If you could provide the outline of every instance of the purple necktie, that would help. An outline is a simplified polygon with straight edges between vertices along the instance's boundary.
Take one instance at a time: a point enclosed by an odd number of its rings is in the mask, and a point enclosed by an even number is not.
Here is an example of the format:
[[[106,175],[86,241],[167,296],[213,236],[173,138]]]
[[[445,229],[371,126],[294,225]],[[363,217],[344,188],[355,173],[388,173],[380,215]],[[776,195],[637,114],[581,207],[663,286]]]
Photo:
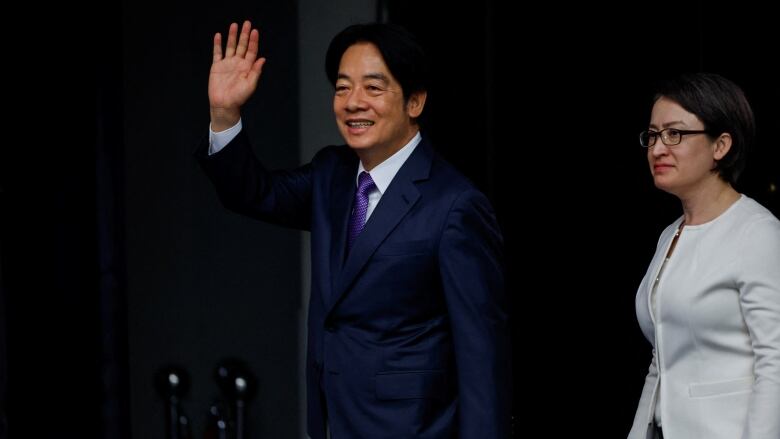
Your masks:
[[[350,219],[348,233],[348,249],[351,249],[353,243],[362,230],[366,221],[366,217],[368,205],[368,193],[376,187],[369,173],[362,171],[358,178],[358,187],[355,195],[354,206]]]

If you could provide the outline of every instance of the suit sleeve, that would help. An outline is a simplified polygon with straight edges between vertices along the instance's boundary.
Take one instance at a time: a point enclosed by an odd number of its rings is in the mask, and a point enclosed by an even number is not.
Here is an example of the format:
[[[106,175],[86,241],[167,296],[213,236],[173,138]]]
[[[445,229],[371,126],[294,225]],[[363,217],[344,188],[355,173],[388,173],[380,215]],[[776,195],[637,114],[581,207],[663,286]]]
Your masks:
[[[510,433],[511,378],[509,330],[503,268],[502,239],[493,211],[487,199],[474,189],[460,194],[451,207],[439,247],[439,266],[453,334],[458,391],[458,429],[460,438],[508,438]]]
[[[747,421],[742,437],[744,439],[780,438],[780,223],[774,218],[766,218],[751,225],[746,231],[741,241],[743,248],[740,254],[739,273],[737,277],[742,314],[750,335],[754,356],[754,384],[749,404]]]
[[[227,208],[241,214],[282,226],[304,230],[310,230],[312,189],[310,164],[291,171],[268,171],[257,159],[252,150],[246,133],[242,130],[232,141],[217,153],[208,155],[208,141],[201,142],[194,154],[200,165],[214,185],[221,202]]]
[[[642,391],[636,412],[632,427],[628,435],[628,439],[644,439],[648,437],[648,431],[652,425],[652,420],[649,415],[654,411],[655,398],[654,395],[658,379],[658,372],[656,355],[656,351],[654,348],[652,358]]]

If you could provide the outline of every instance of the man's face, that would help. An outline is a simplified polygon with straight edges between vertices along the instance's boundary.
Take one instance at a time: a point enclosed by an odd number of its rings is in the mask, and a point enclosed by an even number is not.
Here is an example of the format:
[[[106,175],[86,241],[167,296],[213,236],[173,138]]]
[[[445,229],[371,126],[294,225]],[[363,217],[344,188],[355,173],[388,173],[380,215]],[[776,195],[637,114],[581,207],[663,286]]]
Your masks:
[[[402,89],[387,67],[378,49],[373,44],[360,42],[350,46],[342,56],[339,68],[333,105],[338,127],[347,144],[358,153],[365,167],[368,163],[372,167],[389,157],[405,145],[418,130],[417,125],[410,119],[420,115],[424,101],[424,93],[418,93],[410,97],[409,102],[405,104]]]

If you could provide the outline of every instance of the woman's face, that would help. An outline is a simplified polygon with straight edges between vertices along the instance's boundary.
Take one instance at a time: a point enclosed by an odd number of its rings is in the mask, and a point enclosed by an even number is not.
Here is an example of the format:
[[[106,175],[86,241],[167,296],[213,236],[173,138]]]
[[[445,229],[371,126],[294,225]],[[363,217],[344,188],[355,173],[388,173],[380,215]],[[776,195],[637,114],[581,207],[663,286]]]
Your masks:
[[[716,160],[721,158],[726,152],[716,151],[716,141],[705,133],[682,134],[680,144],[668,145],[663,141],[666,136],[658,135],[654,145],[648,148],[647,155],[650,169],[656,187],[670,193],[681,196],[691,191],[695,191],[712,179],[718,179],[717,172],[713,171],[716,165]],[[680,130],[705,130],[704,124],[695,114],[688,112],[673,100],[663,97],[656,101],[653,107],[648,131],[657,133],[670,128]]]

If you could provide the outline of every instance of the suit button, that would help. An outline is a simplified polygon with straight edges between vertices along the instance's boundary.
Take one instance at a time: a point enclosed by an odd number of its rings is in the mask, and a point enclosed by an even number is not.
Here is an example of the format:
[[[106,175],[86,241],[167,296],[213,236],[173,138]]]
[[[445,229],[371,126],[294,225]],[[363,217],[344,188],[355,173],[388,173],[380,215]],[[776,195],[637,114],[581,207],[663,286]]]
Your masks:
[[[336,332],[336,327],[335,327],[332,325],[327,325],[325,328],[326,331],[330,333],[332,333]]]

